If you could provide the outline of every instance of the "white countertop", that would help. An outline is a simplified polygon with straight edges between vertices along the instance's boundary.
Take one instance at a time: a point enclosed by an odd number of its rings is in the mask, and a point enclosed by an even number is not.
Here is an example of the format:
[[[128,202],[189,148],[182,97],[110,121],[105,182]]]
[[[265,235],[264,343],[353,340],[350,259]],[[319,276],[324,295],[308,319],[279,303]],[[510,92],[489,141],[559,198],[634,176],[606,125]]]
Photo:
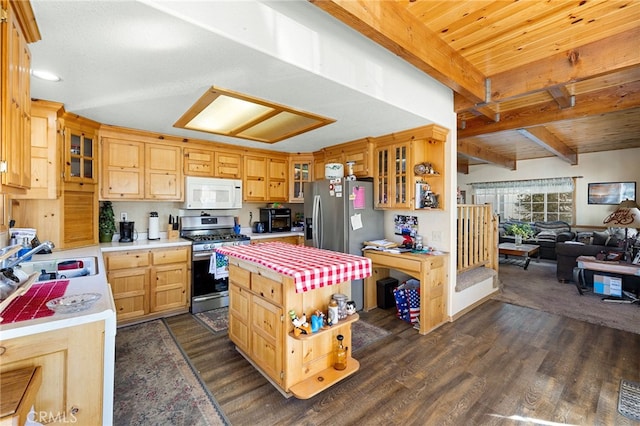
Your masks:
[[[147,249],[161,248],[181,246],[191,246],[191,241],[184,239],[170,239],[162,238],[157,240],[138,239],[132,242],[126,243],[121,243],[116,241],[109,243],[99,243],[99,249],[103,252],[108,252],[132,250]]]
[[[115,336],[116,328],[116,322],[115,307],[110,287],[107,283],[105,269],[100,247],[96,245],[77,249],[55,251],[51,254],[41,255],[34,255],[32,260],[37,261],[61,258],[71,258],[95,256],[98,262],[97,266],[98,270],[96,275],[72,278],[68,278],[69,284],[64,295],[87,293],[98,293],[102,296],[89,310],[68,314],[55,313],[51,316],[5,324],[0,323],[0,339],[4,340],[63,328],[105,319],[106,332]]]

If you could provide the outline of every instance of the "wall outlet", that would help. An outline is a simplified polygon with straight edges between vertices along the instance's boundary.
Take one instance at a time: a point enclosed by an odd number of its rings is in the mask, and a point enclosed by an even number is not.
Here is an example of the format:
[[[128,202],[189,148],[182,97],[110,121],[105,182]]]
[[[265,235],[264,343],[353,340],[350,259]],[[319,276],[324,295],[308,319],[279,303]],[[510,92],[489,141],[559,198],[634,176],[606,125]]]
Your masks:
[[[121,221],[126,221],[128,220],[128,216],[126,212],[122,212],[121,211],[120,216]]]

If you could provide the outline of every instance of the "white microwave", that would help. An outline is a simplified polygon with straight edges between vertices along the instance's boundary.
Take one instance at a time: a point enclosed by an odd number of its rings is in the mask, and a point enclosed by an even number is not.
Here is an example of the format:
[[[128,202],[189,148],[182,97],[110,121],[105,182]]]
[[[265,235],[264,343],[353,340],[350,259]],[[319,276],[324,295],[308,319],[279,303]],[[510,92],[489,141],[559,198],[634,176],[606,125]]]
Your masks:
[[[242,206],[242,181],[234,179],[223,179],[186,176],[185,179],[185,196],[184,209],[240,209]]]

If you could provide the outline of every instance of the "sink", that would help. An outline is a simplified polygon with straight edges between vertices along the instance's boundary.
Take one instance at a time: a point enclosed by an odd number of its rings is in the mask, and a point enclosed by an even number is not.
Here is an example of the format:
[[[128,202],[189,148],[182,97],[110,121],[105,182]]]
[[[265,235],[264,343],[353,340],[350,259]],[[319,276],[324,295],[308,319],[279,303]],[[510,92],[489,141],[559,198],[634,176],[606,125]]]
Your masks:
[[[43,260],[34,260],[22,263],[15,269],[20,269],[29,275],[35,272],[39,273],[38,281],[42,281],[54,279],[72,278],[76,277],[96,275],[98,272],[98,263],[96,257],[79,257],[77,258],[66,258]]]

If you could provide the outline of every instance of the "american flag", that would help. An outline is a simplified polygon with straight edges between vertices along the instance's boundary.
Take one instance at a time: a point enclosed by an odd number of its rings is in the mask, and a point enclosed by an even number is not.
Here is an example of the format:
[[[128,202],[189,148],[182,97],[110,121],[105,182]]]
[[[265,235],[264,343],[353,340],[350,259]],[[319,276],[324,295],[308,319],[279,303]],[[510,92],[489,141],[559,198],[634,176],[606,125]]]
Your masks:
[[[397,316],[404,321],[411,323],[416,323],[419,321],[420,311],[420,297],[419,284],[412,283],[408,285],[403,284],[393,290],[395,300],[397,309]]]

